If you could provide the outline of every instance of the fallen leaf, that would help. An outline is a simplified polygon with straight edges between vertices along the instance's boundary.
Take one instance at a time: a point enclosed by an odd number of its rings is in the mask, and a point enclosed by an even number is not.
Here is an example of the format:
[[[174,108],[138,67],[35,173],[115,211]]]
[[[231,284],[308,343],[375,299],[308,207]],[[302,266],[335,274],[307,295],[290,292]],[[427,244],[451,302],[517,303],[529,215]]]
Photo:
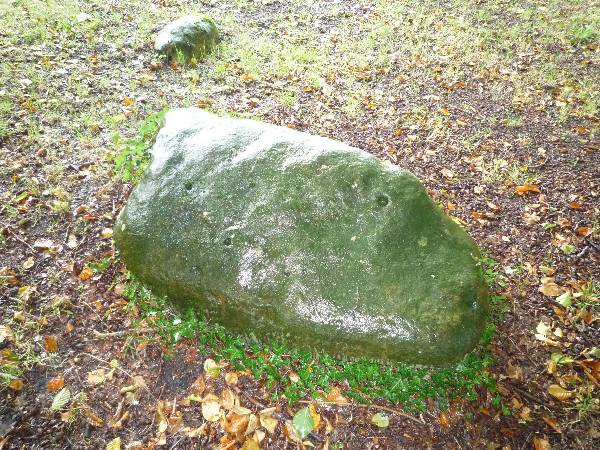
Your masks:
[[[56,336],[52,335],[46,335],[48,336],[44,336],[44,346],[46,351],[50,353],[53,353],[58,351],[58,339]]]
[[[533,440],[534,450],[552,450],[550,444],[547,440],[540,438],[535,437]]]
[[[517,186],[515,187],[515,191],[518,195],[522,196],[527,194],[531,192],[541,193],[541,192],[538,186],[534,184],[524,184],[526,185]]]
[[[216,400],[202,401],[202,414],[205,419],[210,422],[215,422],[220,419],[222,414],[221,407],[220,403]]]
[[[8,386],[12,389],[16,391],[20,391],[22,390],[24,386],[24,382],[20,379],[18,378],[16,378],[11,380]]]
[[[590,132],[590,130],[583,126],[579,125],[575,127],[574,130],[576,132],[579,134],[586,134]]]
[[[592,229],[589,227],[579,227],[575,229],[575,232],[581,236],[585,237],[589,236],[592,232]]]
[[[206,373],[206,378],[215,378],[219,376],[222,365],[217,364],[213,359],[208,358],[204,362],[203,366]]]
[[[82,270],[79,275],[80,280],[85,281],[89,280],[92,277],[93,273],[92,269],[88,266],[85,266]]]
[[[548,391],[550,394],[556,398],[561,401],[565,401],[573,397],[574,393],[574,392],[566,390],[559,385],[555,384],[553,384],[549,386]]]
[[[542,277],[540,281],[539,291],[546,296],[551,297],[556,297],[560,296],[563,292],[561,288],[556,284],[553,277]]]
[[[52,240],[48,239],[43,239],[43,238],[35,241],[33,246],[35,250],[41,251],[50,249],[54,244]]]
[[[298,435],[299,439],[303,439],[307,436],[312,432],[314,428],[314,424],[312,416],[308,407],[305,407],[296,412],[293,418],[292,423],[294,429]]]
[[[241,81],[245,83],[248,83],[252,81],[253,79],[252,75],[246,72],[240,76]]]
[[[205,383],[203,375],[200,375],[192,384],[190,388],[191,393],[197,395],[197,396],[201,396],[205,390]]]
[[[9,342],[13,342],[15,341],[15,337],[13,332],[11,328],[7,326],[3,325],[0,325],[0,344],[4,343],[5,341]]]
[[[273,434],[275,431],[279,422],[276,418],[272,417],[272,413],[277,409],[273,406],[272,408],[268,408],[264,410],[259,413],[259,417],[261,426],[266,429],[269,433]]]
[[[126,97],[121,100],[121,104],[127,107],[132,106],[135,102],[134,98]]]
[[[33,257],[29,257],[26,261],[24,261],[22,265],[23,269],[27,270],[34,266],[34,261]]]
[[[377,413],[372,416],[371,421],[372,423],[381,428],[385,428],[389,426],[389,417],[385,414],[381,413]]]
[[[348,401],[342,394],[341,396],[341,391],[339,387],[333,387],[330,391],[330,392],[326,394],[326,397],[328,401],[338,403],[347,403]]]
[[[583,203],[579,201],[573,201],[569,203],[569,208],[574,209],[582,209],[583,207]]]
[[[320,426],[321,420],[320,416],[316,410],[315,405],[311,403],[309,406],[309,411],[311,415],[313,422],[313,428],[314,430],[318,430],[319,426]]]
[[[450,425],[449,421],[448,416],[445,412],[441,412],[438,418],[439,423],[443,426],[443,427],[448,428]]]
[[[106,446],[106,450],[120,450],[121,448],[121,439],[122,438],[118,437],[109,442]]]
[[[232,434],[237,434],[245,431],[249,421],[249,415],[241,415],[231,412],[226,416],[224,427],[225,432]]]
[[[64,408],[68,403],[71,397],[71,393],[68,388],[64,388],[58,392],[53,399],[50,409],[53,411],[58,411]]]
[[[445,177],[449,179],[452,179],[454,175],[452,171],[450,169],[446,168],[442,168],[440,171],[441,174]]]
[[[227,372],[225,375],[225,380],[227,384],[233,385],[237,384],[238,380],[238,375],[234,372]]]
[[[107,377],[107,375],[105,369],[99,368],[100,369],[93,370],[87,373],[87,382],[92,385],[99,385],[105,382]]]
[[[443,107],[444,108],[440,108],[439,111],[442,115],[447,116],[451,115],[450,114],[449,110],[447,108]]]
[[[113,236],[113,232],[112,228],[104,228],[101,232],[100,234],[103,240],[104,239],[108,239],[112,237]]]
[[[61,376],[56,376],[47,381],[47,391],[50,392],[58,391],[64,387],[64,378]]]
[[[546,424],[551,427],[554,431],[558,433],[562,433],[562,431],[557,420],[553,418],[547,416],[543,416],[543,419]]]
[[[258,443],[252,438],[248,438],[245,442],[241,449],[242,450],[260,450],[260,447]]]

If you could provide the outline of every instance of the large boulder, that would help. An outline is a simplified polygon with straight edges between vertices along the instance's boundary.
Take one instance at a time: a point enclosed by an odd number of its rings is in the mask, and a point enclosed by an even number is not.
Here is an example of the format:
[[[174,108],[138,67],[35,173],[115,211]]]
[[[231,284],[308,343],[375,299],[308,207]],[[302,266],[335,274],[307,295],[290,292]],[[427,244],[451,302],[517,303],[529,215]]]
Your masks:
[[[294,347],[314,348],[345,356],[362,356],[441,366],[458,360],[477,344],[485,325],[488,306],[486,286],[477,263],[477,249],[470,237],[435,205],[415,176],[363,151],[335,141],[255,121],[219,117],[194,108],[169,111],[152,151],[152,161],[138,186],[132,192],[117,221],[113,237],[128,268],[159,295],[166,295],[179,307],[193,307],[232,330],[267,340],[280,340]]]
[[[160,31],[155,40],[154,47],[157,52],[165,56],[169,60],[179,57],[184,61],[188,61],[193,57],[202,57],[209,53],[217,42],[218,36],[218,30],[213,20],[205,16],[188,15],[180,18],[168,24]]]

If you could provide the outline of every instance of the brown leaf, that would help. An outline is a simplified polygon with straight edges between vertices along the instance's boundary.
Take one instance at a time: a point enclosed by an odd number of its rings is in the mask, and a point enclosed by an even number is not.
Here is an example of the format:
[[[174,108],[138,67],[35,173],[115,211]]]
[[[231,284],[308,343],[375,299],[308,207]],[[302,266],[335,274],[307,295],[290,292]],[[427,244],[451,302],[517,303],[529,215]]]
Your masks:
[[[556,398],[561,401],[565,401],[573,397],[574,393],[565,389],[559,385],[555,384],[553,384],[549,386],[548,391],[550,394]]]
[[[227,414],[225,422],[224,427],[225,432],[232,434],[237,434],[245,431],[249,421],[249,415],[241,415],[231,412]]]
[[[446,428],[448,428],[450,425],[448,416],[445,411],[439,414],[438,420],[440,424],[440,425]]]
[[[241,81],[245,82],[243,83],[248,83],[252,81],[253,79],[252,75],[246,72],[240,76]]]
[[[579,125],[575,127],[574,130],[576,132],[579,134],[586,134],[590,132],[590,130],[583,126]]]
[[[592,229],[589,227],[579,227],[575,229],[575,232],[580,235],[585,237],[589,236],[592,232]]]
[[[533,441],[534,449],[535,450],[552,450],[550,443],[547,440],[540,438],[535,437]]]
[[[20,391],[23,389],[24,385],[23,381],[22,380],[17,378],[10,381],[9,386],[12,389],[16,391]]]
[[[572,209],[582,209],[583,207],[583,203],[579,201],[573,201],[569,203],[569,207]]]
[[[16,277],[16,273],[15,270],[11,269],[6,266],[4,266],[0,268],[0,283],[5,282],[10,285],[14,285],[18,284],[18,281]]]
[[[551,297],[557,297],[563,293],[562,289],[555,283],[553,277],[541,277],[541,283],[538,290],[546,296]]]
[[[47,391],[50,392],[58,391],[64,387],[64,378],[61,376],[56,376],[47,381]]]
[[[339,387],[333,387],[326,395],[327,400],[331,402],[342,403],[347,403],[348,401],[341,393],[341,391]]]
[[[56,336],[52,335],[46,335],[48,336],[44,336],[44,342],[45,350],[50,353],[53,353],[58,351],[58,339]]]
[[[557,420],[553,418],[547,416],[543,416],[543,419],[546,424],[551,427],[554,431],[558,433],[562,433],[562,431]]]
[[[526,185],[517,186],[515,187],[515,191],[518,195],[522,196],[527,194],[531,192],[541,193],[541,192],[538,186],[534,184],[524,184]]]
[[[192,384],[190,388],[191,393],[196,395],[201,396],[205,390],[205,383],[203,375],[201,375],[197,377],[197,378]]]

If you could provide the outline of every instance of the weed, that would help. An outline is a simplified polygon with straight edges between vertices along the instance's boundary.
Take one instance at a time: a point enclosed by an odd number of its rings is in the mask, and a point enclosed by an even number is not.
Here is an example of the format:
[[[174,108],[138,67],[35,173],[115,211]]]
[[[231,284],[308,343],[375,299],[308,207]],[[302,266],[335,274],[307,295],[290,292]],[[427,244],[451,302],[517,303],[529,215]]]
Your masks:
[[[149,155],[148,151],[153,144],[160,129],[164,123],[165,110],[158,113],[152,114],[145,119],[139,128],[138,134],[134,138],[121,141],[119,135],[113,135],[113,142],[117,148],[117,155],[114,157],[115,173],[123,182],[134,181],[138,181],[146,166],[149,160]]]
[[[136,320],[150,324],[162,338],[164,344],[172,345],[182,338],[195,339],[202,351],[220,360],[226,360],[237,370],[249,370],[256,379],[263,380],[274,398],[282,392],[288,402],[293,403],[308,395],[315,396],[322,390],[329,390],[331,386],[346,381],[349,387],[343,394],[360,402],[369,402],[378,398],[383,398],[412,410],[424,410],[427,398],[435,400],[441,408],[447,406],[450,400],[459,396],[474,401],[478,396],[477,390],[484,387],[495,393],[495,383],[487,369],[494,363],[491,357],[483,348],[469,354],[454,367],[438,369],[422,368],[394,362],[383,363],[367,359],[340,359],[325,353],[317,353],[306,350],[292,350],[282,343],[261,344],[251,337],[236,336],[217,324],[212,323],[190,310],[178,315],[170,309],[166,299],[154,296],[132,276],[124,293],[129,300],[128,309],[135,312]],[[489,343],[496,330],[492,324],[486,329],[482,342],[483,347]],[[291,370],[299,376],[293,383],[287,375]]]
[[[600,33],[598,29],[592,24],[586,24],[577,26],[572,29],[569,36],[569,42],[573,45],[578,46],[591,44],[596,41],[600,39]]]

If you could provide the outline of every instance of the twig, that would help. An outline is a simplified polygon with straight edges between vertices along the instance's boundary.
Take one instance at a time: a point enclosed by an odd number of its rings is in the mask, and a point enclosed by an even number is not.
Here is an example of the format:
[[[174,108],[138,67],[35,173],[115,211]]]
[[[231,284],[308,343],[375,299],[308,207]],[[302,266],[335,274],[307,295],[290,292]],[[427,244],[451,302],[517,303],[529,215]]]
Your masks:
[[[233,386],[230,386],[238,395],[242,395],[251,403],[261,409],[266,409],[266,406],[263,405],[259,402],[244,392],[239,388],[237,386],[231,385]]]
[[[125,330],[103,333],[94,330],[94,334],[96,338],[100,339],[104,339],[116,337],[121,337],[130,334],[142,334],[149,333],[155,331],[151,328],[140,328],[142,329]]]
[[[16,239],[20,242],[27,246],[29,249],[35,252],[35,249],[28,243],[21,238],[11,230],[9,226],[3,223],[2,226],[3,224],[4,229]]]
[[[317,401],[317,404],[322,404],[339,406],[360,407],[370,409],[378,409],[382,410],[401,416],[421,425],[427,425],[425,422],[403,412],[389,407],[376,405],[372,405],[359,404],[344,402]],[[315,402],[313,401],[302,400],[298,403],[310,404]]]

